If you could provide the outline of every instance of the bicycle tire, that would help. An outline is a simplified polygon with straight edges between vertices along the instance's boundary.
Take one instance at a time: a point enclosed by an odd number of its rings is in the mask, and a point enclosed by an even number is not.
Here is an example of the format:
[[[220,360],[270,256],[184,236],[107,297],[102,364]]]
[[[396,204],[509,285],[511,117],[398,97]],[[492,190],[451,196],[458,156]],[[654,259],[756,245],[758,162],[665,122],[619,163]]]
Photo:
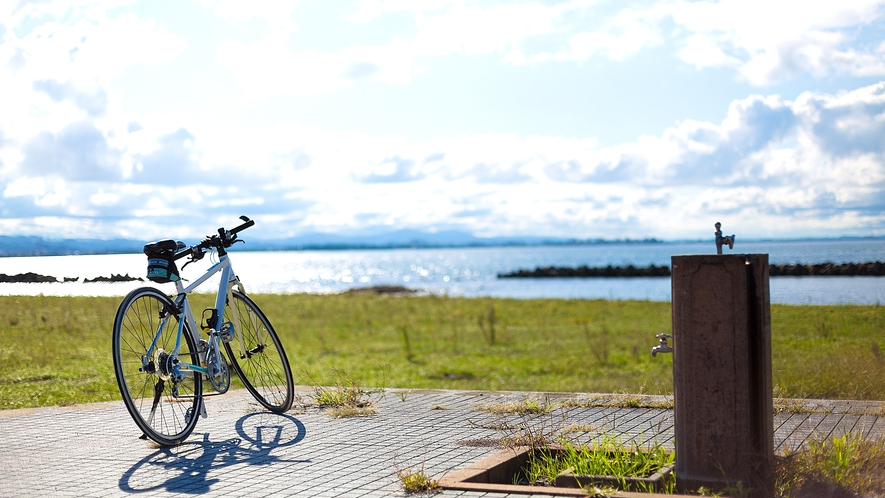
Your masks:
[[[194,373],[177,384],[178,398],[173,395],[174,383],[168,377],[168,368],[161,367],[164,353],[174,351],[179,320],[171,313],[158,337],[153,359],[145,371],[141,371],[142,359],[147,352],[162,322],[162,318],[174,307],[170,298],[155,288],[143,287],[130,292],[123,300],[116,314],[113,332],[113,355],[116,380],[126,408],[144,435],[163,446],[171,446],[179,444],[187,438],[195,427],[202,409],[202,375]],[[179,357],[193,364],[199,364],[198,351],[190,332],[187,328],[183,334],[185,340],[180,344]]]
[[[235,290],[232,294],[234,303],[228,302],[228,307],[235,305],[241,328],[235,331],[238,337],[241,333],[249,354],[241,354],[240,350],[240,338],[236,337],[229,343],[225,343],[229,362],[246,388],[259,403],[272,412],[281,413],[290,409],[294,398],[294,384],[290,366],[285,352],[278,336],[264,313],[248,296]],[[257,331],[260,331],[264,344],[259,344]],[[232,317],[231,310],[227,310],[224,317]]]

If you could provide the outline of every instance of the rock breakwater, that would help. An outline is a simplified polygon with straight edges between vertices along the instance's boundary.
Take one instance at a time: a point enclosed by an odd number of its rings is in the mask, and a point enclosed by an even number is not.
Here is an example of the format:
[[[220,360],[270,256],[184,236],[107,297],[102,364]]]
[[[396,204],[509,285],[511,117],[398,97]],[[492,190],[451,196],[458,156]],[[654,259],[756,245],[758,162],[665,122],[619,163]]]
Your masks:
[[[610,265],[605,267],[593,267],[583,266],[575,268],[563,267],[539,267],[533,270],[522,269],[509,273],[499,273],[498,278],[527,278],[550,277],[665,277],[670,276],[670,268],[666,266],[659,266],[651,265],[647,267],[635,267],[631,265],[624,267]]]
[[[532,270],[521,269],[510,273],[499,273],[497,278],[534,278],[557,277],[669,277],[671,273],[669,266],[657,266],[652,264],[646,267],[622,266],[591,267],[583,266],[575,268],[567,267],[539,267]],[[836,264],[831,262],[811,265],[803,264],[792,265],[788,264],[770,265],[769,272],[771,277],[788,276],[885,276],[885,262],[877,262]]]
[[[0,283],[60,283],[59,279],[53,276],[48,276],[30,272],[26,273],[11,275],[0,273]],[[119,282],[144,281],[144,279],[139,277],[130,277],[128,274],[124,275],[113,274],[109,277],[101,276],[91,279],[87,278],[83,280],[84,283],[105,282]],[[63,281],[66,283],[79,281],[79,278],[71,278],[65,277]]]

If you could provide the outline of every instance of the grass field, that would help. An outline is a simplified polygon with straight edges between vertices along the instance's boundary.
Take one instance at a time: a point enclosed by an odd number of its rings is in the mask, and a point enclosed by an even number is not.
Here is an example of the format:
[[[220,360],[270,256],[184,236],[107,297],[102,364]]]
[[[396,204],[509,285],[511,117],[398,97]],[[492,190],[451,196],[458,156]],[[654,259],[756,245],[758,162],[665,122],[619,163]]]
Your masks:
[[[259,295],[253,296],[272,321],[283,340],[298,383],[314,385],[356,384],[371,387],[390,387],[593,392],[672,393],[672,357],[664,354],[652,359],[649,349],[656,344],[655,334],[671,331],[670,302],[538,299],[528,300],[437,297],[402,297],[365,294],[334,295]],[[119,399],[111,358],[111,328],[120,298],[72,297],[9,297],[0,297],[0,409]],[[885,306],[790,306],[776,305],[772,307],[772,341],[775,395],[780,397],[868,399],[885,400]],[[195,310],[210,305],[208,296],[196,296]]]

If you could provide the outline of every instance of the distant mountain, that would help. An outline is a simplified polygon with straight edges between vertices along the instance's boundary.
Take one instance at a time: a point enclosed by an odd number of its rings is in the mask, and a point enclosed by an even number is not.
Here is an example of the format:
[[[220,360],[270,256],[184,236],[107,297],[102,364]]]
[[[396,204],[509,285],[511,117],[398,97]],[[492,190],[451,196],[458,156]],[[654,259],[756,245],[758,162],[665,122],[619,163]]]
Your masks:
[[[477,237],[467,232],[455,231],[425,232],[414,230],[398,230],[382,233],[358,235],[342,235],[323,233],[311,233],[289,238],[264,240],[245,237],[247,244],[238,246],[238,250],[328,250],[406,248],[473,247],[551,245],[618,243],[660,243],[655,239],[633,240],[613,240],[593,239],[583,240],[555,237],[526,236],[506,237]],[[121,239],[104,240],[96,239],[50,239],[34,236],[0,236],[0,256],[33,256],[90,254],[140,253],[146,241]],[[198,240],[186,240],[185,243],[196,243]]]
[[[99,239],[48,239],[36,236],[0,236],[0,256],[36,256],[86,254],[109,254],[141,252],[145,242],[122,239],[103,240]]]

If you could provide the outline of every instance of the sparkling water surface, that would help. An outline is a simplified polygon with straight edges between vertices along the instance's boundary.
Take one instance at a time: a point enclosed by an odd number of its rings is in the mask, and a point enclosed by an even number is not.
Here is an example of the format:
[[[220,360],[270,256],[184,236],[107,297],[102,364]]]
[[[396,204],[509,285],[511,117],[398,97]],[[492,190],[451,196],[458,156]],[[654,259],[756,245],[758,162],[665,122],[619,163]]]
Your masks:
[[[498,278],[497,274],[538,267],[619,266],[670,265],[671,255],[715,253],[715,244],[710,243],[616,244],[553,246],[321,251],[250,252],[234,250],[230,252],[236,272],[251,293],[337,293],[353,288],[381,285],[399,285],[429,293],[452,296],[532,298],[541,297],[621,300],[630,299],[670,301],[670,278]],[[110,283],[82,283],[83,279],[116,274],[144,276],[147,258],[140,254],[0,258],[0,273],[13,274],[30,272],[57,277],[80,278],[79,282],[60,283],[0,284],[0,295],[88,295],[121,296],[140,285],[156,285],[149,282]],[[777,277],[770,280],[771,302],[789,304],[885,304],[885,277]],[[885,240],[828,241],[738,242],[733,253],[767,253],[772,264],[804,264],[885,261]],[[212,264],[209,257],[182,270],[182,277],[195,279]],[[202,289],[214,293],[217,281],[210,280]],[[158,286],[172,292],[172,284]]]

